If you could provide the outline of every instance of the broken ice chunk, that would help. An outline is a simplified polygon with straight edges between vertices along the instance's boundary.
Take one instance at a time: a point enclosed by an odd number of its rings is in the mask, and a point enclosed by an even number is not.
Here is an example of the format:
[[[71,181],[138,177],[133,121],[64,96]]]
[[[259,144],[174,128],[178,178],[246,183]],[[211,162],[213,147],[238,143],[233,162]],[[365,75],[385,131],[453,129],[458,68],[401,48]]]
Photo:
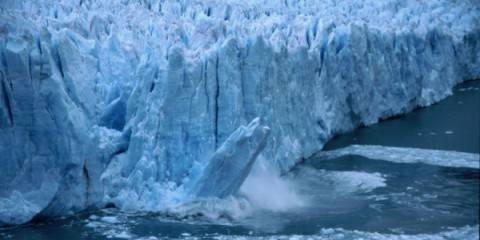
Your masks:
[[[235,193],[240,187],[249,173],[257,157],[266,145],[266,140],[270,130],[268,127],[261,125],[259,118],[255,118],[248,126],[241,126],[230,135],[227,139],[213,155],[208,164],[204,170],[202,175],[193,190],[193,195],[200,197],[217,197],[222,198]]]

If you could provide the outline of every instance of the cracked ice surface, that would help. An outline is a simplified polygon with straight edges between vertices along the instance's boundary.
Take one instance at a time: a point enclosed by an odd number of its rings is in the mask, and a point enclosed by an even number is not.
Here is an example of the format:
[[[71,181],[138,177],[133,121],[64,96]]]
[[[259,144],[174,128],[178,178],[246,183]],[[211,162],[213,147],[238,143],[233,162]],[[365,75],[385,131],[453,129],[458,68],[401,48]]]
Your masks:
[[[0,2],[0,179],[0,223],[23,223],[35,216],[53,216],[69,214],[90,207],[102,207],[108,203],[134,210],[150,210],[165,207],[170,202],[181,202],[185,196],[179,193],[195,192],[194,189],[216,189],[216,182],[207,182],[213,186],[199,186],[203,179],[213,179],[214,163],[231,162],[226,184],[217,186],[226,191],[199,191],[215,197],[234,194],[257,157],[275,172],[286,171],[299,160],[314,154],[333,135],[435,102],[451,94],[451,88],[461,81],[480,77],[479,1],[432,0],[419,2],[414,0],[300,1],[169,1],[97,0],[23,1],[4,0]],[[263,131],[265,125],[270,127],[270,133],[262,142],[254,132]],[[243,125],[253,128],[235,137]],[[263,120],[260,125],[250,124],[257,116]],[[228,154],[244,148],[243,155]]]

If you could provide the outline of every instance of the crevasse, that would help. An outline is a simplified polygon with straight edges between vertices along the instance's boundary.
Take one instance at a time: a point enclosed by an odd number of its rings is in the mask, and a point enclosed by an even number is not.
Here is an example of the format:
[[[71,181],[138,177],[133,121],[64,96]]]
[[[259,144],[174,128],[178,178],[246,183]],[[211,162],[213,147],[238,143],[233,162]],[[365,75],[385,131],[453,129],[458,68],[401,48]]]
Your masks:
[[[477,1],[459,1],[437,0],[419,2],[414,0],[300,1],[161,1],[97,0],[20,1],[5,0],[0,3],[0,204],[0,224],[22,224],[36,217],[58,216],[112,204],[122,209],[154,211],[196,197],[223,197],[236,192],[257,159],[267,165],[272,172],[281,173],[321,149],[324,143],[334,135],[436,102],[451,94],[452,87],[461,81],[480,77],[480,7]]]

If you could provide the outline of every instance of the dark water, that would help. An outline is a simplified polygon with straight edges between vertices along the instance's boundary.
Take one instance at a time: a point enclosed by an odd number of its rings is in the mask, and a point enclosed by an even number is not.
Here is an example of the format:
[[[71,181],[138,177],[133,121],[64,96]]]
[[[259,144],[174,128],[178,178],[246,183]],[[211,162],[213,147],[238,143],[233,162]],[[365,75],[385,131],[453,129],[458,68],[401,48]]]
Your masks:
[[[272,189],[273,197],[287,202],[285,209],[265,209],[252,207],[252,213],[238,218],[229,216],[228,211],[215,220],[203,218],[197,214],[184,219],[158,214],[139,215],[120,213],[113,209],[80,214],[69,218],[0,230],[0,239],[88,239],[129,238],[138,239],[189,238],[198,237],[202,239],[219,238],[227,239],[234,236],[259,237],[270,236],[274,239],[284,236],[303,235],[321,239],[353,239],[361,237],[368,239],[373,235],[361,235],[365,233],[377,232],[386,239],[399,235],[432,234],[470,226],[466,234],[454,233],[451,239],[478,239],[480,180],[479,169],[441,167],[422,164],[402,164],[375,160],[354,156],[348,156],[329,161],[317,161],[313,158],[298,166],[282,180],[302,203],[289,208],[285,193]],[[335,138],[326,145],[325,149],[333,149],[355,144],[368,144],[448,150],[476,153],[480,153],[480,81],[469,81],[455,88],[454,95],[435,105],[417,110],[404,116],[382,122],[376,125],[362,128]],[[340,234],[330,238],[332,232]],[[113,220],[101,217],[114,216]]]
[[[385,121],[378,124],[358,129],[352,132],[340,135],[329,142],[323,149],[328,150],[338,148],[353,144],[366,144],[423,148],[449,150],[453,150],[465,152],[480,153],[480,89],[480,80],[464,82],[456,87],[453,92],[454,94],[438,103],[425,108],[421,108],[407,114],[407,115]]]

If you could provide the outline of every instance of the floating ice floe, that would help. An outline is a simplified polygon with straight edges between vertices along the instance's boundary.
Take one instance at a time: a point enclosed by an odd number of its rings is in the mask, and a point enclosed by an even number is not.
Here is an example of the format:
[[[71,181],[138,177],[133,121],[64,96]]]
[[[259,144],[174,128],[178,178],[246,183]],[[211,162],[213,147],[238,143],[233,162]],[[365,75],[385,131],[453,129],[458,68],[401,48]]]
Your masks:
[[[321,160],[329,160],[344,156],[355,155],[377,160],[382,160],[400,163],[421,163],[449,167],[480,168],[480,155],[475,153],[471,153],[452,151],[425,149],[415,148],[393,147],[374,145],[350,145],[350,146],[343,148],[327,151],[321,151],[315,155],[316,159]]]

